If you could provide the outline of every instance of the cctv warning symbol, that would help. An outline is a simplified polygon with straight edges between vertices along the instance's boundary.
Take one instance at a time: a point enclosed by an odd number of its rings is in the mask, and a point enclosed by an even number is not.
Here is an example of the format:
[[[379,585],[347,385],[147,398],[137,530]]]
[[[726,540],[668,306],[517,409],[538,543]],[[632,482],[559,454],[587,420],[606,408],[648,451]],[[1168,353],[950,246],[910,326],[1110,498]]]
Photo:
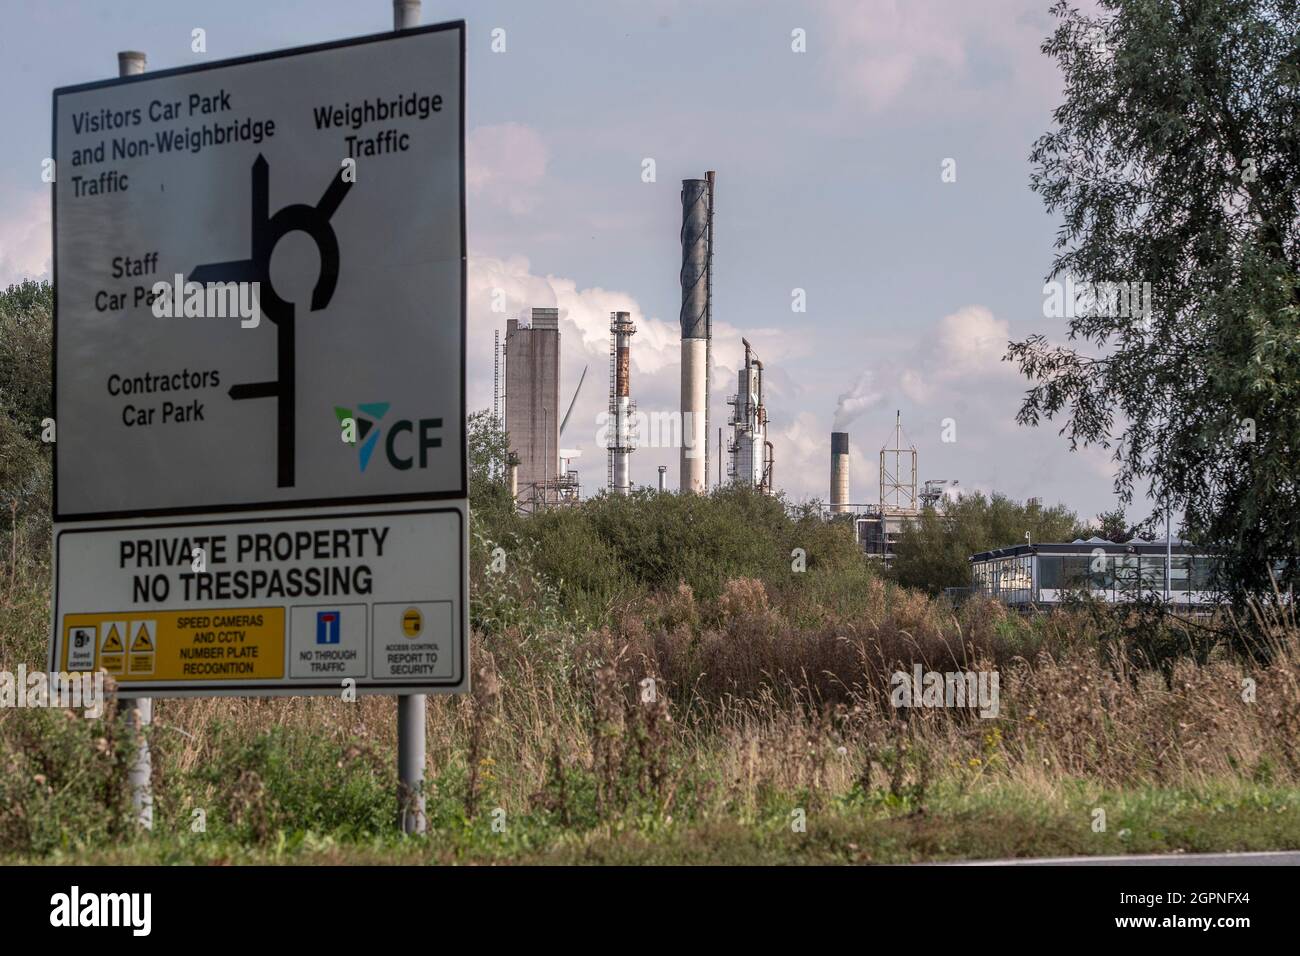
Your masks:
[[[118,622],[112,622],[107,627],[107,632],[101,647],[101,654],[122,653],[125,649]]]
[[[125,673],[126,657],[126,644],[129,633],[129,626],[126,621],[111,620],[102,623],[99,628],[101,639],[98,662],[99,668],[112,675],[120,676]]]
[[[155,640],[156,620],[141,620],[135,623],[135,632],[131,642],[128,664],[128,673],[134,675],[152,675],[155,669]]]
[[[138,622],[137,628],[131,646],[132,653],[143,652],[151,652],[155,650],[154,640],[151,632],[155,622],[146,620]]]

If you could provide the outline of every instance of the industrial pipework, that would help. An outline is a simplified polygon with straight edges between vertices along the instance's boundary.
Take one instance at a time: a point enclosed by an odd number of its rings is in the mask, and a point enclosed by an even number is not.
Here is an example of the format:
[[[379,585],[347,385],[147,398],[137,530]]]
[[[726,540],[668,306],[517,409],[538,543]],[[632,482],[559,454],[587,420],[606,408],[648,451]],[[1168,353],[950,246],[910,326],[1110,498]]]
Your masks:
[[[728,448],[731,458],[729,473],[733,481],[753,487],[765,493],[772,492],[772,445],[767,439],[767,414],[763,390],[763,364],[757,357],[748,341],[742,338],[744,349],[744,365],[738,372],[738,391],[728,402],[734,407],[731,419],[731,440]]]
[[[706,493],[709,456],[707,437],[708,428],[709,371],[711,356],[711,280],[713,243],[714,171],[709,171],[704,179],[683,180],[681,194],[683,217],[681,233],[682,261],[680,276],[682,299],[680,314],[681,338],[681,391],[682,447],[680,461],[680,491]]]

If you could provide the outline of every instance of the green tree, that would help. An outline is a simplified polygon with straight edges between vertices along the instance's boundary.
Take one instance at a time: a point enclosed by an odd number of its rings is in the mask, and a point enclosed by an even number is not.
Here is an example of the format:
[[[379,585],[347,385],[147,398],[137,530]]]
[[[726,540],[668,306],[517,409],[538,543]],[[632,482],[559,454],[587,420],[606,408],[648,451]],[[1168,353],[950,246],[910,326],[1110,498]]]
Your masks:
[[[17,503],[19,520],[26,526],[28,540],[44,541],[43,529],[48,526],[51,501],[51,447],[41,441],[42,421],[52,415],[51,374],[52,290],[49,284],[26,281],[0,292],[0,513],[7,513],[12,504]]]
[[[1011,345],[1009,355],[1033,383],[1017,417],[1025,425],[1060,416],[1071,447],[1093,444],[1114,448],[1117,492],[1125,503],[1144,481],[1151,500],[1184,511],[1186,535],[1225,554],[1226,585],[1240,595],[1266,584],[1268,559],[1284,559],[1293,575],[1300,550],[1300,278],[1300,14],[1294,0],[1100,0],[1100,13],[1091,17],[1060,2],[1052,10],[1060,23],[1042,49],[1058,61],[1064,77],[1064,102],[1054,111],[1055,127],[1032,148],[1032,186],[1062,219],[1051,278],[1089,282],[1150,283],[1149,311],[1107,307],[1095,302],[1069,319],[1069,345],[1052,344],[1041,334]]]
[[[470,413],[467,424],[467,451],[469,478],[469,495],[471,508],[485,517],[499,519],[513,510],[508,487],[506,470],[509,455],[508,436],[498,419],[488,409]]]
[[[1098,536],[1115,543],[1125,543],[1136,537],[1150,537],[1152,533],[1153,520],[1149,519],[1141,524],[1133,525],[1128,522],[1125,509],[1121,507],[1097,515],[1095,526],[1079,529],[1079,536],[1083,537]]]
[[[42,420],[52,414],[51,361],[53,295],[50,283],[25,281],[0,292],[0,412],[9,417],[18,431],[29,438],[39,439]]]
[[[941,514],[933,508],[925,508],[916,522],[905,526],[895,549],[894,572],[900,584],[937,593],[946,587],[965,587],[970,585],[970,556],[981,551],[1027,543],[1026,533],[1030,542],[1056,542],[1073,540],[1078,523],[1076,515],[1060,505],[1045,509],[1035,500],[1023,505],[997,493],[989,498],[975,492],[949,503]]]

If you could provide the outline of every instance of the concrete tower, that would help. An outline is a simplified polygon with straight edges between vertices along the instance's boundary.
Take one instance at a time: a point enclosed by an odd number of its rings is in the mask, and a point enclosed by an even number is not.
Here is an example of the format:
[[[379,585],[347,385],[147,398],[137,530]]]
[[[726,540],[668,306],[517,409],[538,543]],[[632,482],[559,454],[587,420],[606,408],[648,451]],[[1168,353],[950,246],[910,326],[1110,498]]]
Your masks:
[[[516,319],[507,320],[505,344],[505,426],[508,433],[509,448],[518,458],[518,490],[523,501],[549,495],[559,474],[559,430],[562,411],[559,407],[559,365],[560,335],[558,327],[558,310],[553,308],[533,308],[531,325],[523,325]]]
[[[849,437],[847,432],[831,432],[830,503],[832,513],[849,511],[850,489],[850,466]]]

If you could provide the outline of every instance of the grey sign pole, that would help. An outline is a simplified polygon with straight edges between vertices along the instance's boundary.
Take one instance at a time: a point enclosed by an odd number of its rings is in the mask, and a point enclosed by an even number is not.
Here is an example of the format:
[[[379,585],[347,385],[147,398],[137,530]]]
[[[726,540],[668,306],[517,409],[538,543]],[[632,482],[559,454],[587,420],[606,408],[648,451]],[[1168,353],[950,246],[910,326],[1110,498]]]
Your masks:
[[[152,722],[153,698],[139,698],[122,702],[122,711],[126,725],[128,738],[135,747],[135,753],[128,770],[128,783],[131,794],[133,811],[140,826],[148,830],[152,830],[153,816],[153,799],[151,783],[151,756],[148,738],[148,729]],[[119,76],[124,77],[144,73],[146,66],[146,57],[143,52],[131,51],[118,52]]]
[[[426,833],[426,802],[424,788],[424,773],[426,754],[426,695],[415,694],[397,696],[397,721],[399,800],[399,823],[404,833]],[[394,31],[419,26],[421,0],[393,0]]]
[[[397,697],[398,712],[397,721],[399,792],[399,822],[404,833],[424,833],[426,829],[426,804],[424,790],[424,769],[426,754],[426,694],[402,695]]]

